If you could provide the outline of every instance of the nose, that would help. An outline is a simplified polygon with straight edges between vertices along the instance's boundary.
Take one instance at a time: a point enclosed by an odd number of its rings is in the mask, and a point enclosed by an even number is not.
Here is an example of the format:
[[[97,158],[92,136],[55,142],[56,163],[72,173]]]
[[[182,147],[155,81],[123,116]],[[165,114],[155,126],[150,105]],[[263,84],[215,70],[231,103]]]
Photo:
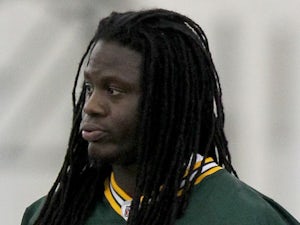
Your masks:
[[[90,96],[86,97],[84,106],[83,108],[83,112],[89,115],[98,116],[106,116],[108,113],[109,112],[108,105],[103,97],[101,97],[95,90]]]

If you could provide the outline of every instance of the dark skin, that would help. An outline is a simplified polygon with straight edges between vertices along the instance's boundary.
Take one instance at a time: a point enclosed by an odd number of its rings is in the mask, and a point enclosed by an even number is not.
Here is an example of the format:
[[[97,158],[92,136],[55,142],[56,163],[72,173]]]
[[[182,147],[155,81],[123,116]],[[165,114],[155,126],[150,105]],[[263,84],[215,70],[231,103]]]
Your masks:
[[[91,53],[88,64],[84,71],[86,94],[85,104],[82,112],[83,118],[81,125],[82,135],[85,140],[88,141],[88,154],[91,160],[96,162],[99,161],[111,164],[115,177],[117,183],[128,195],[133,196],[135,187],[136,171],[136,157],[137,153],[136,134],[138,122],[138,105],[141,94],[140,81],[140,67],[142,58],[139,53],[115,42],[98,41]]]

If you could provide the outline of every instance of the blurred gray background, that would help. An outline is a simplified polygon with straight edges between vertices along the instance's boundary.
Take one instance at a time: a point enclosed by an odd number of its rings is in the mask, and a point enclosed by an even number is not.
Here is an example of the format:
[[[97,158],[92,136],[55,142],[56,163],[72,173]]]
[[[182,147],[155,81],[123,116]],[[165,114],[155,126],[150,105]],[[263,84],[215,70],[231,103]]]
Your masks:
[[[89,0],[84,1],[72,0],[48,0],[43,1],[33,0],[1,0],[0,5],[0,144],[0,212],[1,224],[10,225],[20,224],[21,218],[26,206],[48,192],[62,164],[71,125],[71,91],[73,80],[80,58],[95,30],[99,19],[107,15],[112,11],[161,7],[177,11],[194,19],[204,30],[208,37],[213,57],[222,83],[226,117],[226,130],[234,165],[241,179],[277,201],[293,214],[299,221],[300,217],[300,116],[300,98],[299,94],[300,80],[300,0],[225,0],[145,0],[111,1]]]

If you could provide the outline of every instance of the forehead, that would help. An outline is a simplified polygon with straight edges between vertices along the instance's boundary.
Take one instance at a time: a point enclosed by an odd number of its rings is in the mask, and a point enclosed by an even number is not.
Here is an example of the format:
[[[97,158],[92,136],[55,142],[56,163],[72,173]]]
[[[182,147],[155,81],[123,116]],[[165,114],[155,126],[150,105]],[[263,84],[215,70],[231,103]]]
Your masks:
[[[112,70],[126,70],[126,72],[133,72],[135,73],[140,71],[140,68],[142,59],[141,54],[127,47],[123,46],[116,42],[110,42],[99,40],[95,45],[90,55],[87,66],[85,69],[85,72],[89,73],[107,69]]]

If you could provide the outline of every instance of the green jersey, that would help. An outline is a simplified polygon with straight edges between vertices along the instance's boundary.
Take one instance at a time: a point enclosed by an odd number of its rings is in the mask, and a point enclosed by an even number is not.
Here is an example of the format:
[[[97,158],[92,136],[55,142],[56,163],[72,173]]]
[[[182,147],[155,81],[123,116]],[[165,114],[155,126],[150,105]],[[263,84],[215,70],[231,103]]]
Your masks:
[[[196,181],[190,198],[188,207],[183,216],[176,221],[176,225],[269,225],[299,225],[299,222],[294,218],[284,209],[279,204],[250,187],[220,167],[209,157],[205,162],[202,172]],[[117,184],[112,173],[111,178],[106,180],[105,185],[104,198],[98,202],[90,216],[86,221],[84,225],[125,225],[130,211],[130,206],[132,198],[125,193]],[[36,219],[43,204],[45,198],[42,198],[26,209],[21,225],[32,225]],[[197,162],[195,169],[201,164]]]

